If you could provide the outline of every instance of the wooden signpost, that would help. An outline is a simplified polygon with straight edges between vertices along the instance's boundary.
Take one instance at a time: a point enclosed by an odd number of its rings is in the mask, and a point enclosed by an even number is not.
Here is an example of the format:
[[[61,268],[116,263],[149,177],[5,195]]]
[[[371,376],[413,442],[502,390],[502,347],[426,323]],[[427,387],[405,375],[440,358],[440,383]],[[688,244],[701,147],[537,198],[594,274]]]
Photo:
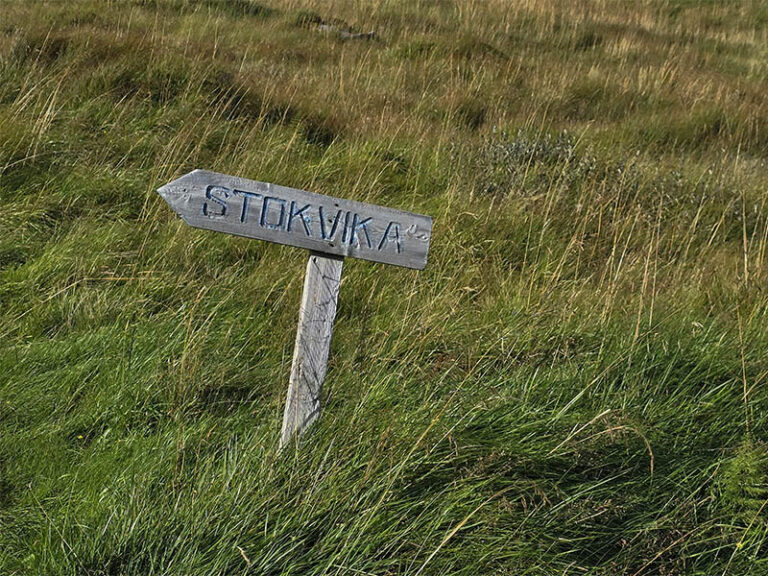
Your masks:
[[[422,270],[426,264],[433,220],[426,216],[349,200],[341,199],[290,188],[202,170],[195,170],[157,189],[159,193],[179,216],[190,226],[309,249],[310,253],[305,279],[294,353],[280,443],[281,448],[299,435],[319,416],[321,389],[325,377],[344,257],[351,257]]]

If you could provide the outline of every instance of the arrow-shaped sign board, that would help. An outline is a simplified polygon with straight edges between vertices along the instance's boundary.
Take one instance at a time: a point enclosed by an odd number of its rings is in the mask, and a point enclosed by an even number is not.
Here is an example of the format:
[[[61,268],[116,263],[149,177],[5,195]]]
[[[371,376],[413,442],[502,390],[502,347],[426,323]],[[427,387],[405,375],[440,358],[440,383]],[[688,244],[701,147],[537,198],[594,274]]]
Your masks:
[[[433,220],[427,216],[388,208],[202,170],[195,170],[159,188],[158,192],[187,224],[200,228],[309,249],[311,253],[307,268],[281,439],[281,447],[300,434],[319,416],[321,388],[325,376],[335,314],[343,261],[346,256],[422,270],[426,265]]]
[[[202,170],[195,170],[160,188],[158,192],[190,226],[299,247],[332,255],[352,257],[423,270],[426,264],[432,225],[431,217],[364,203],[336,198],[290,188]]]

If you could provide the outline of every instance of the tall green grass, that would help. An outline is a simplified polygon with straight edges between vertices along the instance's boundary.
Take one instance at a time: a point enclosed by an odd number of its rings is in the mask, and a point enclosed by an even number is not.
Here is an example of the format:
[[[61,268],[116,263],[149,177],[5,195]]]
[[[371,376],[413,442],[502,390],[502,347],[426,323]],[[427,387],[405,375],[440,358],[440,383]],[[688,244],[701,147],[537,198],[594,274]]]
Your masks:
[[[435,2],[191,1],[36,3],[17,0],[2,4],[0,35],[0,573],[98,575],[195,574],[759,574],[768,570],[767,335],[767,10],[758,3],[624,2]],[[431,214],[436,223],[428,267],[423,273],[349,260],[345,265],[322,417],[302,443],[281,454],[276,450],[306,257],[300,250],[190,229],[176,219],[154,189],[195,167]],[[340,31],[376,34],[348,40]]]

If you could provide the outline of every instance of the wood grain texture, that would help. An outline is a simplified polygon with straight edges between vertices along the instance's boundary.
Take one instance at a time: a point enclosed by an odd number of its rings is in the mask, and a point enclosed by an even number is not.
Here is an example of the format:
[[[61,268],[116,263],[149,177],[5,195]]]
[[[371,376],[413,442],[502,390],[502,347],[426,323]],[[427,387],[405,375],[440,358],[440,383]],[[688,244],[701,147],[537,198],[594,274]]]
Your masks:
[[[202,170],[196,170],[161,187],[158,192],[190,226],[289,245],[334,255],[357,258],[422,270],[426,265],[432,229],[432,219],[427,216],[319,194]]]
[[[322,386],[326,373],[335,316],[343,263],[342,258],[315,253],[311,253],[308,262],[300,311],[291,374],[285,409],[280,444],[281,449],[299,435],[319,416],[320,410]]]

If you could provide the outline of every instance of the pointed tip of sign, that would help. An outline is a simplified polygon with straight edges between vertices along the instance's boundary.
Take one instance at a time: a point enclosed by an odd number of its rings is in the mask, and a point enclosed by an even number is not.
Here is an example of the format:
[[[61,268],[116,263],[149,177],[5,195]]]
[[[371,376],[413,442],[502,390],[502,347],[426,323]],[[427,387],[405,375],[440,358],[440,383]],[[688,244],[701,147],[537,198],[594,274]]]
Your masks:
[[[173,207],[180,194],[184,191],[176,186],[171,182],[160,187],[155,191],[172,207]]]
[[[179,192],[180,187],[183,187],[183,183],[189,182],[191,176],[192,177],[202,174],[211,174],[210,172],[202,169],[195,169],[165,184],[155,191],[166,199],[170,194]]]
[[[159,187],[156,191],[178,215],[184,217],[184,211],[191,200],[193,191],[198,183],[199,180],[209,174],[216,174],[200,169],[196,169]]]
[[[155,191],[178,213],[178,204],[183,201],[184,197],[188,197],[187,188],[177,180],[175,180],[160,187]]]
[[[189,173],[181,176],[165,184],[157,189],[156,192],[162,196],[167,199],[168,196],[172,193],[178,193],[180,184],[190,175],[195,173],[197,170]]]

